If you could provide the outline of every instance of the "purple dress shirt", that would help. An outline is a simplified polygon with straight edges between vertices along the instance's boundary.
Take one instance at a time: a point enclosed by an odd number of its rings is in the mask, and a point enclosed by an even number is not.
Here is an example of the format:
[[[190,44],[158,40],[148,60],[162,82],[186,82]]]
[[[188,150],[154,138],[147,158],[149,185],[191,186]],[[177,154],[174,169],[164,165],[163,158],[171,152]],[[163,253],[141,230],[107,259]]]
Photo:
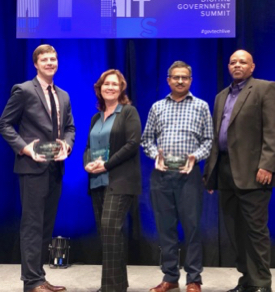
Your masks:
[[[236,101],[239,95],[239,94],[246,84],[247,80],[233,86],[233,84],[230,85],[229,93],[227,97],[223,112],[220,131],[219,134],[219,150],[225,152],[227,152],[228,148],[227,143],[227,131],[231,115]]]

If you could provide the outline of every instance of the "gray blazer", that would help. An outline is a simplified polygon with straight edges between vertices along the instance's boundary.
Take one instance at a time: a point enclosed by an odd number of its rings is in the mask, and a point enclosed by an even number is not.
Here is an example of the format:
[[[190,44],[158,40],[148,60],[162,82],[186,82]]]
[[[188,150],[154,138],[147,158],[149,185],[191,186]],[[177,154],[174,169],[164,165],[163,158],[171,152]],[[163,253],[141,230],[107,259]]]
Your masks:
[[[228,150],[230,159],[230,163],[234,181],[237,187],[241,189],[254,189],[263,187],[260,183],[256,182],[256,175],[259,168],[265,169],[274,173],[275,167],[275,83],[250,77],[247,83],[241,92],[234,106],[228,128]],[[229,91],[229,87],[227,87],[216,96],[213,118],[214,130],[214,139],[211,153],[205,165],[204,177],[208,189],[217,189],[217,163],[219,152],[219,146],[218,142],[223,110]],[[272,184],[274,187],[274,178]]]
[[[0,119],[0,132],[4,138],[12,148],[16,154],[14,168],[14,172],[21,174],[30,174],[41,173],[47,168],[49,163],[39,163],[35,161],[30,157],[25,155],[20,155],[19,153],[24,147],[35,139],[40,139],[41,142],[52,141],[52,124],[51,117],[43,91],[36,77],[32,80],[21,84],[14,85],[11,91],[11,95],[4,110]],[[59,100],[60,108],[60,139],[65,140],[72,148],[74,143],[75,134],[75,130],[73,118],[71,110],[70,100],[67,92],[66,92],[55,85],[55,89]],[[63,161],[62,164],[61,162],[63,172]]]

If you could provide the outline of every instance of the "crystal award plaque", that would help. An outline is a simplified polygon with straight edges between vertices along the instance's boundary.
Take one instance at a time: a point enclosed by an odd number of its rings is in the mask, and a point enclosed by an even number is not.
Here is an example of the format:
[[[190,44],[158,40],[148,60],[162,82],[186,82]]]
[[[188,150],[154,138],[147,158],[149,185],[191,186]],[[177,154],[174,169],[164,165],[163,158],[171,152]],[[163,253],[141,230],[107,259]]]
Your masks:
[[[186,167],[188,163],[188,156],[189,155],[185,154],[178,156],[176,156],[170,153],[166,153],[168,154],[164,155],[164,164],[169,168],[166,170],[171,171],[179,171],[184,169],[184,167]]]
[[[52,142],[40,142],[34,143],[34,152],[40,155],[44,155],[44,156],[47,161],[54,160],[55,157],[59,152],[61,148],[61,144],[55,141],[50,141]]]
[[[91,149],[91,162],[93,162],[97,160],[102,160],[106,162],[109,160],[109,148],[107,147],[108,148],[95,149]]]

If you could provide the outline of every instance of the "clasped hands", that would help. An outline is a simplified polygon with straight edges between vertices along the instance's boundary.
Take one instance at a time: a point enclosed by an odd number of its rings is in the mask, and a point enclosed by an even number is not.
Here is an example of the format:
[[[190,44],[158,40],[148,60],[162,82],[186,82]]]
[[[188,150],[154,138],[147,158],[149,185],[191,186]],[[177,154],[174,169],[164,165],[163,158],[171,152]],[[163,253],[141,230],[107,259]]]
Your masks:
[[[90,173],[96,174],[97,173],[105,172],[106,170],[104,166],[105,161],[103,161],[101,156],[99,157],[94,161],[89,163],[85,166],[85,170]]]
[[[39,139],[36,139],[24,147],[21,153],[31,157],[34,161],[39,162],[45,162],[47,161],[44,155],[39,154],[34,151],[34,145],[40,141]],[[65,160],[68,156],[70,146],[64,141],[59,139],[56,139],[56,143],[57,141],[61,146],[59,153],[54,157],[54,161],[61,161]]]
[[[188,155],[188,158],[184,167],[179,167],[179,173],[188,174],[191,172],[194,166],[196,161],[196,157],[195,156],[191,154],[192,155]],[[158,150],[158,155],[156,156],[155,163],[155,169],[157,169],[161,171],[167,171],[168,167],[165,165],[164,160],[163,150],[161,149]]]

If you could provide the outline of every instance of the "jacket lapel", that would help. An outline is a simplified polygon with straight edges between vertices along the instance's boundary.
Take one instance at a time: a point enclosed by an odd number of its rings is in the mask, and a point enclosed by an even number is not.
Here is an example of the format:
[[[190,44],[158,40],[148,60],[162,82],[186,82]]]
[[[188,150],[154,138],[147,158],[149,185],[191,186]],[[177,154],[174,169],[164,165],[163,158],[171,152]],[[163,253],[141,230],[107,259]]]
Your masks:
[[[230,119],[228,127],[230,126],[238,114],[242,107],[249,95],[253,86],[253,78],[251,78],[246,85],[242,90],[239,95],[237,100],[233,108],[233,110]]]
[[[37,91],[37,94],[41,101],[46,111],[47,112],[50,119],[51,121],[51,117],[49,109],[42,89],[41,86],[36,77],[32,80],[36,93]]]

